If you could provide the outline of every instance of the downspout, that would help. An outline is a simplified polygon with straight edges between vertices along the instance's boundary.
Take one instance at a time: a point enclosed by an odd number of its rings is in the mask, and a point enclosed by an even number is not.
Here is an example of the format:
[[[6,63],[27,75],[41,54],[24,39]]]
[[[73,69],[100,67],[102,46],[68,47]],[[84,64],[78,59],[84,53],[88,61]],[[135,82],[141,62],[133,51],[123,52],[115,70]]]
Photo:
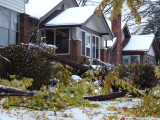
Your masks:
[[[76,45],[75,41],[72,36],[73,30],[72,26],[70,29],[70,33],[71,39],[73,43],[73,61],[76,62]],[[75,67],[73,72],[75,73]]]

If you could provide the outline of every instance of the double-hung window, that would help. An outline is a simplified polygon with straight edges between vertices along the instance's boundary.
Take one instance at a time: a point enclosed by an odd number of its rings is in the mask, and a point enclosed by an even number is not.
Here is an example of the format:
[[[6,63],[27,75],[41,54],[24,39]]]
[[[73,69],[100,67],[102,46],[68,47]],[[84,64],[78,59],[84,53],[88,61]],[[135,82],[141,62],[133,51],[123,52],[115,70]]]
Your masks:
[[[81,54],[84,56],[91,57],[89,58],[99,59],[100,57],[100,38],[97,36],[94,35],[90,36],[92,35],[84,31],[81,31]]]
[[[91,36],[88,34],[86,34],[86,55],[87,57],[91,57]]]
[[[99,37],[95,36],[92,36],[92,54],[93,58],[98,59],[99,59],[100,49],[100,42],[99,44],[100,40]]]
[[[6,46],[11,44],[15,44],[18,43],[19,37],[19,14],[10,10],[0,7],[0,46]]]
[[[81,31],[81,54],[84,56],[91,57],[91,35],[90,34],[83,31]]]

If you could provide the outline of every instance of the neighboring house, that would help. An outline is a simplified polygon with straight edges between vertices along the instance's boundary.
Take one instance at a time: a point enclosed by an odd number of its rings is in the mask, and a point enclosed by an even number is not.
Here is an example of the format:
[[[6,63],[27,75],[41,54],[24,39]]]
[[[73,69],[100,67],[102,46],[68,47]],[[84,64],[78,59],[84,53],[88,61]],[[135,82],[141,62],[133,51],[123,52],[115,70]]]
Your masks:
[[[56,53],[60,56],[80,63],[89,64],[100,64],[98,61],[108,62],[106,60],[106,55],[107,49],[105,44],[104,46],[105,41],[113,39],[113,35],[103,15],[99,17],[95,14],[94,13],[96,7],[91,6],[85,7],[80,7],[78,6],[76,1],[74,0],[56,0],[56,2],[53,0],[53,4],[49,6],[49,9],[47,6],[48,11],[44,14],[44,10],[42,15],[41,16],[40,11],[36,10],[38,12],[33,14],[31,10],[31,15],[39,18],[40,22],[39,24],[45,28],[46,30],[46,42],[49,44],[53,44],[57,46]],[[32,0],[30,5],[27,6],[29,10],[30,10],[36,0]],[[46,4],[44,0],[42,0],[40,4],[42,5]],[[38,6],[37,5],[37,9],[39,8],[40,9],[42,7]],[[36,5],[35,8],[32,9],[36,9]]]
[[[131,35],[131,37],[126,45],[123,49],[122,51],[123,57],[122,55],[122,60],[124,64],[129,64],[133,62],[134,63],[146,63],[155,65],[156,61],[156,59],[159,59],[160,57],[160,52],[158,48],[158,46],[155,39],[155,35]]]
[[[3,47],[9,45],[15,44],[19,44],[21,42],[28,43],[28,36],[26,32],[25,34],[26,30],[28,32],[29,30],[28,25],[24,23],[25,17],[26,16],[22,13],[25,13],[25,4],[29,1],[27,0],[0,0],[0,47]]]
[[[115,20],[112,23],[112,28],[113,34],[117,37],[112,40],[114,41],[109,41],[107,42],[108,52],[108,62],[117,65],[122,63],[125,64],[137,63],[142,64],[144,63],[151,64],[155,65],[157,60],[158,62],[160,59],[160,52],[158,48],[157,41],[156,43],[155,35],[131,35],[128,28],[127,24],[124,24],[124,22],[121,22],[121,17],[117,17],[119,18]],[[119,55],[119,59],[114,60],[117,53]],[[119,46],[117,45],[118,43],[119,45]],[[118,50],[119,52],[119,53],[117,52]],[[117,27],[120,26],[122,27]],[[121,63],[119,62],[122,61]],[[115,63],[117,62],[118,64]],[[119,34],[120,33],[122,34]]]

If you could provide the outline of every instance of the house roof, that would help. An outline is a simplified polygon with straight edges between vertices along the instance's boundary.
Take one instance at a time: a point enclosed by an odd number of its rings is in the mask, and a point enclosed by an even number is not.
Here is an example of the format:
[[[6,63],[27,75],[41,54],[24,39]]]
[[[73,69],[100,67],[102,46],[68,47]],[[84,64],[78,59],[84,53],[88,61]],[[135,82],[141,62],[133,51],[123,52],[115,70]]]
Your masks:
[[[131,37],[129,41],[125,47],[124,46],[123,51],[149,51],[150,48],[153,42],[155,35],[151,34],[152,35],[131,35]]]
[[[59,3],[63,1],[64,0],[31,0],[27,3],[29,4],[26,4],[26,13],[34,17],[40,18],[47,13],[53,8],[57,6]]]
[[[66,9],[66,10],[51,20],[47,23],[46,22],[46,26],[57,26],[72,25],[80,25],[87,21],[94,13],[96,7],[94,6],[88,6],[86,7],[75,7]]]

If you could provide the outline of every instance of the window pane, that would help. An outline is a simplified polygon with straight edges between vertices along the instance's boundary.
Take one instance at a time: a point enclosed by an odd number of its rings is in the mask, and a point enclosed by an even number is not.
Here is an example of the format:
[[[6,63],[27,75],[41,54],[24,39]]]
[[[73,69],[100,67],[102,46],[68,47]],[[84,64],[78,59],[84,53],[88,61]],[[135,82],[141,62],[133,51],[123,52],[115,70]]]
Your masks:
[[[100,38],[96,37],[96,58],[99,58],[99,47],[100,49],[99,44],[99,39]]]
[[[47,44],[50,44],[55,45],[54,40],[54,31],[56,30],[50,29],[48,30],[46,30],[46,38]]]
[[[66,29],[56,29],[56,47],[57,45],[56,53],[69,53],[69,29],[68,28]]]
[[[90,57],[90,52],[91,42],[90,35],[86,35],[86,56]]]
[[[96,58],[96,45],[95,36],[93,36],[92,44],[93,54],[93,58]]]
[[[18,43],[18,32],[12,31],[11,32],[11,38],[10,43],[11,45],[14,44]]]
[[[12,12],[11,15],[11,30],[18,31],[19,31],[19,23],[18,25],[19,19],[19,14],[18,14],[14,12]]]
[[[139,63],[139,59],[138,56],[131,56],[131,63]]]
[[[0,46],[7,46],[8,44],[8,29],[6,29],[0,28]]]
[[[129,63],[129,56],[123,56],[122,58],[123,64],[124,64],[128,65]]]
[[[0,8],[0,26],[5,28],[9,28],[10,14],[9,10],[2,8]]]
[[[82,55],[86,56],[85,55],[85,32],[82,32]]]

